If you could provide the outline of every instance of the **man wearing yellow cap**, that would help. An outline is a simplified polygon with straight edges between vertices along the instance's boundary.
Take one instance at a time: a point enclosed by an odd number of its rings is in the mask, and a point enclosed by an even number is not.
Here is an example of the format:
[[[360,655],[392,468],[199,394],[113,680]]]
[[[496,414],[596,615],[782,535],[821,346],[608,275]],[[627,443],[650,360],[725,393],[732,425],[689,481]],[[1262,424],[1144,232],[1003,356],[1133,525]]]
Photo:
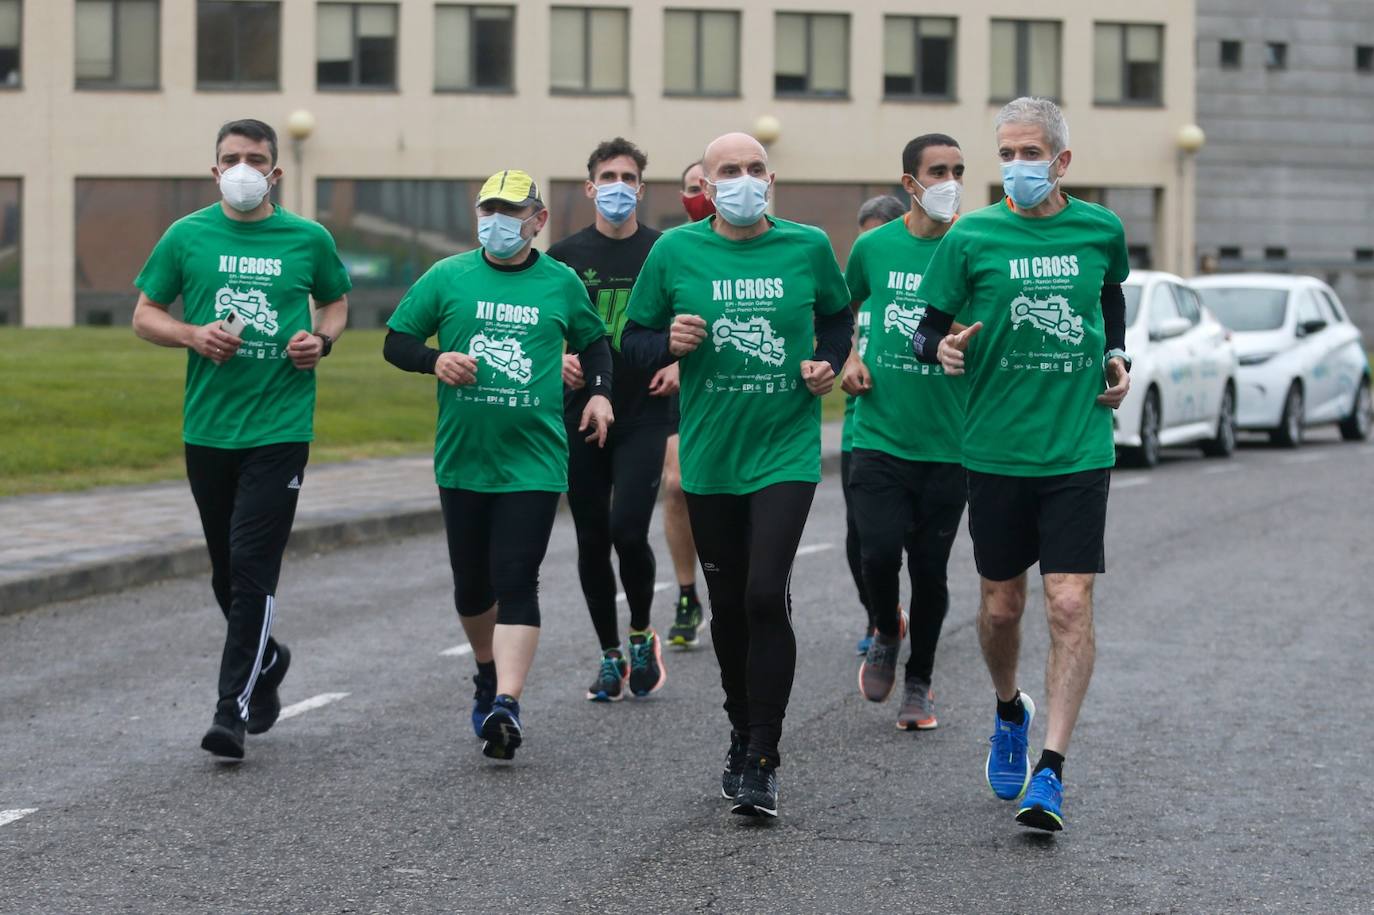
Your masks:
[[[434,462],[455,584],[455,604],[478,666],[472,722],[487,757],[510,759],[522,740],[519,701],[537,644],[539,632],[538,575],[551,532],[560,493],[567,490],[568,446],[562,415],[562,358],[565,345],[578,353],[590,395],[576,431],[602,447],[611,425],[611,357],[603,323],[576,272],[531,247],[549,218],[534,180],[523,171],[505,170],[488,178],[476,199],[479,248],[438,261],[409,289],[389,321],[384,356],[398,368],[437,376],[439,405]],[[438,350],[425,343],[437,334]]]

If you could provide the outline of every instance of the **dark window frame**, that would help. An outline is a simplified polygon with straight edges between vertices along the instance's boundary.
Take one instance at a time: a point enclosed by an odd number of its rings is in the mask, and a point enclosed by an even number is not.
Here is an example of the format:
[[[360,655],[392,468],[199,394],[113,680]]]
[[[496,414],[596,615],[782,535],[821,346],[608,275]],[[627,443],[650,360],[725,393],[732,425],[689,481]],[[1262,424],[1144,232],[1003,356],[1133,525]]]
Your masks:
[[[1354,254],[1353,258],[1355,262],[1360,263],[1374,262],[1374,248],[1368,247],[1360,247],[1354,249]]]
[[[1356,45],[1354,49],[1354,64],[1355,72],[1362,74],[1374,74],[1374,45]]]
[[[202,8],[208,3],[234,3],[238,5],[264,7],[270,6],[275,9],[278,40],[275,67],[275,78],[271,81],[242,80],[236,76],[241,70],[239,50],[241,35],[237,27],[232,31],[233,51],[233,65],[236,77],[230,81],[211,80],[201,81],[199,74],[199,51],[197,47],[196,68],[196,91],[280,92],[282,55],[281,26],[282,0],[249,0],[245,3],[240,0],[196,0],[196,24],[197,44],[199,40]]]
[[[775,10],[774,25],[774,98],[783,99],[846,100],[851,99],[851,72],[852,56],[850,47],[852,34],[850,12],[841,12]],[[813,78],[814,48],[814,21],[820,17],[834,17],[843,19],[845,30],[844,53],[845,88],[840,91],[819,91],[809,88]],[[806,68],[805,77],[808,87],[804,90],[779,90],[777,86],[776,49],[777,18],[784,15],[802,17],[805,21],[805,39],[803,54]]]
[[[160,92],[162,88],[161,81],[161,23],[162,0],[151,0],[156,10],[153,44],[155,51],[154,71],[155,75],[153,82],[147,85],[129,85],[122,82],[119,72],[120,54],[120,11],[127,2],[149,2],[149,0],[99,0],[111,4],[113,11],[111,38],[111,60],[113,75],[108,79],[85,79],[74,76],[74,87],[76,91]],[[73,4],[73,38],[76,30],[76,13],[80,0]]]
[[[669,13],[690,13],[693,17],[694,47],[694,89],[690,91],[668,88],[665,81],[663,95],[670,98],[692,98],[733,99],[742,98],[742,18],[740,10],[703,8],[668,7],[663,9],[665,20],[664,36],[667,37],[666,18]],[[704,18],[705,14],[727,14],[733,18],[735,25],[735,88],[731,91],[708,91],[703,89],[704,66],[703,43]]]
[[[958,84],[957,80],[958,64],[959,17],[954,16],[912,14],[884,14],[884,22],[891,19],[910,19],[916,23],[914,39],[915,43],[916,72],[912,74],[913,82],[920,82],[920,43],[922,39],[921,23],[930,20],[943,20],[953,24],[953,34],[949,36],[950,48],[948,74],[949,91],[945,93],[926,92],[922,87],[912,93],[888,92],[886,85],[887,74],[884,67],[883,78],[884,82],[882,99],[886,101],[917,101],[958,102]]]
[[[1265,70],[1270,71],[1283,71],[1288,69],[1288,42],[1274,41],[1266,41],[1265,46]]]
[[[516,95],[516,22],[519,7],[513,3],[473,3],[439,2],[434,5],[436,20],[439,9],[451,8],[466,9],[468,13],[469,29],[469,53],[470,85],[466,87],[440,86],[436,79],[433,91],[437,94],[488,95]],[[478,36],[473,25],[477,21],[476,12],[481,8],[508,10],[511,29],[509,53],[510,67],[508,82],[506,86],[476,86]],[[437,37],[437,24],[435,31]]]
[[[1009,22],[1015,25],[1015,54],[1016,58],[1014,94],[1005,98],[990,94],[990,102],[996,104],[1004,104],[1016,98],[1030,95],[1029,86],[1030,73],[1029,58],[1030,38],[1030,24],[1035,23],[1052,23],[1058,28],[1059,52],[1056,56],[1056,72],[1055,81],[1057,91],[1046,97],[1058,104],[1062,102],[1063,82],[1063,20],[1055,19],[1018,19],[1002,17],[994,17],[990,22]]]
[[[374,0],[328,0],[316,4],[316,92],[327,92],[396,93],[400,91],[399,80],[399,42],[401,27],[399,2],[378,2]],[[391,7],[394,12],[393,57],[391,80],[386,86],[381,84],[369,85],[360,83],[359,13],[363,6]],[[351,41],[350,78],[348,83],[321,83],[319,79],[318,66],[320,62],[318,54],[318,11],[323,7],[349,7],[351,14]]]
[[[599,5],[560,5],[549,7],[550,20],[554,9],[574,10],[581,14],[584,52],[582,63],[582,79],[580,88],[566,88],[550,86],[550,95],[565,96],[630,97],[631,69],[630,65],[631,31],[631,7],[622,7]],[[621,13],[625,19],[624,40],[622,49],[625,65],[625,87],[618,89],[591,89],[592,33],[592,14],[593,10],[608,10]]]
[[[1217,256],[1218,260],[1234,260],[1238,261],[1243,259],[1243,248],[1240,246],[1219,246],[1217,250]]]
[[[1267,261],[1287,261],[1289,256],[1287,246],[1267,246],[1263,248],[1263,259]]]
[[[1101,107],[1146,108],[1164,108],[1165,38],[1164,23],[1100,21],[1094,21],[1094,29],[1103,26],[1109,26],[1118,29],[1121,65],[1122,98],[1117,100],[1105,100],[1097,98],[1097,88],[1094,84],[1094,106]],[[1127,58],[1128,29],[1132,27],[1148,27],[1156,29],[1158,33],[1159,58],[1155,62],[1158,72],[1156,79],[1157,95],[1151,99],[1140,99],[1128,98],[1127,94],[1130,84],[1130,62]]]
[[[16,43],[13,47],[16,55],[16,69],[19,75],[15,84],[0,82],[0,91],[9,91],[20,90],[24,88],[24,74],[23,35],[25,10],[24,5],[24,0],[14,0],[18,10],[18,32],[16,38]]]
[[[1218,67],[1223,70],[1238,70],[1243,68],[1243,41],[1236,39],[1221,39],[1218,46]],[[1234,62],[1228,62],[1228,54],[1229,50],[1234,50]]]

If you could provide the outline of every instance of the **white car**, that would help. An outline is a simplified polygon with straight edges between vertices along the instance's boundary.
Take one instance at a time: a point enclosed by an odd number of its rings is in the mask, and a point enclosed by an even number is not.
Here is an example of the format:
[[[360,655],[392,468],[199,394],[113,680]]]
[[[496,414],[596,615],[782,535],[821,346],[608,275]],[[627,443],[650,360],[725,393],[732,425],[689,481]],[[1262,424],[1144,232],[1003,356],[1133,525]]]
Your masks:
[[[1237,391],[1237,357],[1228,332],[1202,305],[1196,293],[1181,278],[1164,272],[1133,270],[1123,285],[1126,302],[1126,351],[1133,360],[1130,392],[1115,414],[1115,441],[1126,459],[1139,466],[1152,467],[1159,461],[1161,447],[1197,443],[1208,456],[1228,457],[1234,450]]]
[[[1238,425],[1242,429],[1267,431],[1274,443],[1291,447],[1301,444],[1304,427],[1338,422],[1343,439],[1363,441],[1369,437],[1371,426],[1370,369],[1360,330],[1351,323],[1340,301],[1328,285],[1312,277],[1255,273],[1207,276],[1192,282],[1208,308],[1232,331],[1240,359]]]

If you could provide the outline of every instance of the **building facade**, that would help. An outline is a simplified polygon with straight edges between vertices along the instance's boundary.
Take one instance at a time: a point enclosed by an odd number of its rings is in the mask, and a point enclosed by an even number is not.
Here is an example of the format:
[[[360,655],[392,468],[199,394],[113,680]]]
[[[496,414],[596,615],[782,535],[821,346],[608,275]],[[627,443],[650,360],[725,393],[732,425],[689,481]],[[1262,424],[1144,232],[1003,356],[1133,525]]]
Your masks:
[[[637,141],[650,155],[644,221],[662,227],[684,220],[677,196],[681,171],[715,135],[776,119],[769,158],[778,175],[776,213],[825,227],[842,261],[856,233],[855,212],[866,197],[897,188],[901,147],[913,136],[935,130],[958,137],[967,152],[966,209],[1001,197],[991,122],[1002,101],[1024,93],[1059,98],[1072,128],[1069,190],[1121,210],[1137,262],[1181,270],[1192,263],[1190,163],[1175,147],[1179,128],[1194,121],[1194,2],[1067,1],[925,0],[918,4],[808,0],[649,0],[581,6],[570,3],[466,4],[420,0],[350,3],[309,0],[0,0],[0,244],[0,320],[34,326],[124,322],[133,308],[132,280],[161,231],[178,216],[218,199],[211,176],[215,130],[228,119],[258,116],[282,132],[280,203],[328,225],[354,278],[354,323],[371,327],[384,318],[406,286],[436,259],[475,244],[472,203],[479,180],[501,167],[524,167],[544,184],[553,217],[545,243],[590,222],[592,209],[582,190],[587,155],[599,140],[620,134]],[[287,116],[302,109],[317,126],[304,142],[286,136]]]

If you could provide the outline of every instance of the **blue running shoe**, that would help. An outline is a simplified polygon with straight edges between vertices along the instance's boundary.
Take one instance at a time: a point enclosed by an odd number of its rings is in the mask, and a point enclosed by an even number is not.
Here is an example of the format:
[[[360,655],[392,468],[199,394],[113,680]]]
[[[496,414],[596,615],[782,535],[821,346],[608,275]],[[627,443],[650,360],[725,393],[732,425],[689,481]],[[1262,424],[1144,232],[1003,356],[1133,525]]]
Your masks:
[[[474,695],[471,717],[473,729],[476,736],[480,738],[482,734],[482,726],[486,718],[490,714],[496,694],[496,683],[485,679],[478,675],[474,675],[473,680],[476,687]]]
[[[1020,696],[1025,711],[1023,723],[1019,725],[1012,724],[995,715],[995,730],[990,739],[991,745],[987,760],[985,773],[988,783],[998,798],[1005,800],[1015,800],[1023,794],[1031,780],[1031,762],[1029,758],[1028,736],[1035,712],[1034,703],[1028,695],[1021,691]]]
[[[873,640],[875,630],[871,628],[866,631],[864,636],[858,640],[856,647],[858,657],[862,658],[866,657]]]
[[[1043,768],[1034,773],[1022,804],[1015,819],[1024,826],[1047,831],[1061,831],[1065,827],[1062,815],[1062,801],[1063,791],[1061,782],[1051,769]]]
[[[619,649],[608,649],[603,654],[599,662],[596,679],[586,692],[586,698],[591,701],[602,702],[615,702],[623,699],[628,686],[631,668],[629,663],[622,655]]]
[[[490,758],[507,760],[512,759],[515,751],[522,743],[522,728],[519,718],[519,702],[510,696],[502,694],[495,697],[492,709],[482,724],[480,736],[484,741],[482,753]]]

